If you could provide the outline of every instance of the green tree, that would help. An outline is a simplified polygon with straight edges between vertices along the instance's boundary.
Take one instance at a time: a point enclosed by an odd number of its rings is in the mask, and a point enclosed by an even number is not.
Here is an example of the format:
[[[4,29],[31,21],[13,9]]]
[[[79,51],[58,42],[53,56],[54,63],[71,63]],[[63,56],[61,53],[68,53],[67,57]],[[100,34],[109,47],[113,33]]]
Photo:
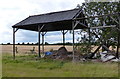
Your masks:
[[[23,41],[22,45],[26,44],[24,43]]]
[[[45,41],[45,45],[48,45],[50,43],[46,42]]]
[[[103,15],[108,14],[119,12],[120,12],[120,2],[91,2],[89,3],[84,3],[83,6],[83,10],[86,17],[93,16]],[[105,28],[103,29],[98,29],[94,30],[97,34],[99,37],[100,38],[104,38],[102,39],[102,43],[106,45],[108,48],[111,44],[115,44],[115,43],[117,39],[117,31],[115,28],[113,31],[113,28]],[[97,18],[92,18],[86,19],[87,22],[89,26],[93,26],[91,27],[97,26],[101,26],[112,25],[116,25],[117,23],[111,19],[111,17],[105,16],[103,17],[99,17],[101,18],[95,17]],[[91,38],[90,38],[92,42],[101,42],[101,41],[95,39],[97,38],[93,35],[91,35]],[[114,19],[118,21],[118,16],[116,15],[114,16],[112,16]],[[112,31],[113,33],[110,32]]]

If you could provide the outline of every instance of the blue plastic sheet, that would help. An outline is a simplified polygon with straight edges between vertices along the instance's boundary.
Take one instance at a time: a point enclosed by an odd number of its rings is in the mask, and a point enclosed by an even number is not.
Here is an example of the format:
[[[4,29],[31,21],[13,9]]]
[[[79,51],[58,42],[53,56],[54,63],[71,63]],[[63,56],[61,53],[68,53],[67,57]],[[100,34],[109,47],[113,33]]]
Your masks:
[[[52,55],[52,52],[45,52],[45,55]]]

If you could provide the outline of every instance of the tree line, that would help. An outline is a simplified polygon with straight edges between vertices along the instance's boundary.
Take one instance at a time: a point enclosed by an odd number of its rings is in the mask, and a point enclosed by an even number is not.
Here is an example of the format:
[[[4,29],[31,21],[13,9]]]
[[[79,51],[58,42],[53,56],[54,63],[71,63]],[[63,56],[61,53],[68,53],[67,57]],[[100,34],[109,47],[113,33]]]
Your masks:
[[[21,42],[23,43],[18,43],[15,45],[38,45],[38,43],[31,43],[27,42],[29,43]],[[47,42],[45,42],[44,45],[63,45],[63,43],[55,43],[51,44]],[[2,43],[1,45],[14,45],[11,43],[5,43],[7,44]],[[68,42],[66,42],[65,45],[72,45],[72,43]],[[42,46],[42,43],[41,44]]]

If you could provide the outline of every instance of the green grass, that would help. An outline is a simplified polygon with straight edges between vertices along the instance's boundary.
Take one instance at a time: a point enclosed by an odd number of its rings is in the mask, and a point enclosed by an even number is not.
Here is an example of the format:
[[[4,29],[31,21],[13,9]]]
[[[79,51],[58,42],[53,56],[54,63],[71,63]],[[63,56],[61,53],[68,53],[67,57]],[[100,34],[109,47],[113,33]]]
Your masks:
[[[20,55],[16,57],[16,60],[13,60],[11,55],[4,55],[3,58],[3,65],[2,63],[3,71],[3,77],[117,77],[118,75],[118,64],[116,63],[94,63],[90,62],[82,63],[75,63],[68,61],[62,61],[47,59],[43,59],[37,60],[35,59],[35,55],[22,56]]]
[[[2,75],[2,53],[0,51],[0,79],[1,79]]]

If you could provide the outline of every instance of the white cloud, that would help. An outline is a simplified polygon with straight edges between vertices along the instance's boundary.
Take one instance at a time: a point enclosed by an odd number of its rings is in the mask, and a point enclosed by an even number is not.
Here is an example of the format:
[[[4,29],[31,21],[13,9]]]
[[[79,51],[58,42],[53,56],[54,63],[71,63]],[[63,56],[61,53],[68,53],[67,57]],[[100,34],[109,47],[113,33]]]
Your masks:
[[[11,26],[18,22],[26,18],[26,17],[28,17],[29,15],[43,14],[43,13],[53,12],[53,11],[60,11],[60,10],[72,9],[72,8],[75,8],[77,4],[81,4],[83,2],[82,0],[0,0],[0,27],[1,29],[0,29],[0,38],[2,38],[2,39],[0,39],[0,43],[8,43],[8,42],[11,42],[12,43],[12,27]],[[33,41],[34,42],[36,41],[36,39],[33,40],[31,39],[30,38],[33,38],[29,36],[29,37],[26,37],[26,35],[23,34],[30,34],[31,32],[26,31],[26,32],[21,30],[17,32],[17,34],[16,35],[17,37],[16,38],[18,39],[16,40],[18,42],[24,41],[24,40],[26,41],[28,41],[29,39],[32,40],[31,42]],[[58,39],[55,38],[60,36],[54,35],[54,32],[53,35],[49,37],[51,39],[53,36],[56,40],[55,41],[58,41]],[[37,35],[36,35],[37,33],[32,33],[35,34],[35,35],[33,35],[33,37],[37,37]],[[25,39],[29,38],[28,40],[25,40]],[[27,32],[28,32],[28,33]],[[28,35],[27,36],[28,36]],[[61,36],[62,37],[62,36]],[[61,38],[62,39],[62,38]],[[54,42],[54,41],[53,42]]]
[[[51,43],[62,43],[63,41],[63,36],[61,32],[56,32],[57,35],[54,34],[56,33],[49,35],[49,32],[48,35],[45,36],[45,41]],[[72,41],[73,37],[72,39],[72,33],[71,35],[68,31],[65,35],[65,42],[74,42]],[[77,42],[77,38],[80,36],[77,34],[75,34],[75,42]]]

